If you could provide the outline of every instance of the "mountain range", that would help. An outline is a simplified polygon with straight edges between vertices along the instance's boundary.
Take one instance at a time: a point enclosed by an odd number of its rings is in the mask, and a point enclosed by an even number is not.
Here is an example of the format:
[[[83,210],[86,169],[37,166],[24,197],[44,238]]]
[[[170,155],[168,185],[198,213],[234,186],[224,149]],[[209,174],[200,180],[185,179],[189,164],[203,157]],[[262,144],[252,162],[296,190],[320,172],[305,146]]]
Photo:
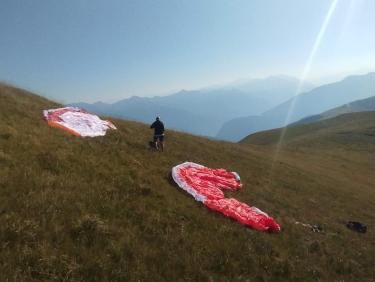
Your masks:
[[[84,103],[76,103],[71,105],[78,106],[99,114],[149,123],[154,120],[156,116],[161,116],[167,127],[199,135],[215,137],[224,122],[239,117],[249,115],[257,115],[294,96],[298,87],[299,81],[293,77],[283,76],[279,75],[261,79],[242,80],[223,86],[189,91],[183,90],[177,93],[167,96],[145,97],[138,97],[134,96],[130,98],[124,99],[112,104],[108,104],[100,102],[92,104]],[[303,89],[311,89],[313,86],[307,82]]]
[[[292,123],[309,116],[319,114],[323,112],[359,99],[367,98],[375,95],[375,73],[371,73],[364,75],[350,76],[338,82],[325,85],[315,88],[310,91],[300,94],[277,106],[271,109],[266,111],[260,115],[253,115],[234,119],[224,123],[216,137],[220,139],[232,141],[238,141],[252,133],[269,129],[281,127],[287,124]]]
[[[352,102],[330,110],[324,112],[317,115],[310,116],[302,119],[292,124],[306,124],[315,122],[335,117],[344,114],[349,113],[360,112],[375,111],[375,96],[372,96],[372,97],[355,101]]]

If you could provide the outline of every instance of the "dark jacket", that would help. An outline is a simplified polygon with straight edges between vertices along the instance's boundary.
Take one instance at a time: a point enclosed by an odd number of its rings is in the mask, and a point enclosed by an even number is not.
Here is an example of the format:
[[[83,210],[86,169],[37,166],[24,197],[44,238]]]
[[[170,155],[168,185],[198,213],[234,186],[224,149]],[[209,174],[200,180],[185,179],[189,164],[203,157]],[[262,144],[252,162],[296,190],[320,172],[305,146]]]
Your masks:
[[[160,135],[164,134],[164,126],[163,122],[159,121],[161,120],[157,120],[149,127],[154,129],[154,135]]]

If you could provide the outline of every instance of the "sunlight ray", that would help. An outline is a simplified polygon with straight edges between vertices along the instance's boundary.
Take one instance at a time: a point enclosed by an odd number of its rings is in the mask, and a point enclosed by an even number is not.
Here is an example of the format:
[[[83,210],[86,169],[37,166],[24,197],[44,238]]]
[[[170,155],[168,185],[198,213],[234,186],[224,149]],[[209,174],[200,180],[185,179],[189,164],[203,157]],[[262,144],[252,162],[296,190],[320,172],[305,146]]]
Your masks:
[[[276,162],[279,154],[280,148],[282,144],[287,130],[286,126],[290,123],[292,115],[293,114],[298,97],[303,87],[308,74],[309,74],[313,61],[318,50],[325,33],[339,0],[333,0],[323,22],[314,44],[299,80],[299,84],[298,85],[291,103],[287,114],[283,124],[283,128],[274,154],[274,159],[273,163]]]

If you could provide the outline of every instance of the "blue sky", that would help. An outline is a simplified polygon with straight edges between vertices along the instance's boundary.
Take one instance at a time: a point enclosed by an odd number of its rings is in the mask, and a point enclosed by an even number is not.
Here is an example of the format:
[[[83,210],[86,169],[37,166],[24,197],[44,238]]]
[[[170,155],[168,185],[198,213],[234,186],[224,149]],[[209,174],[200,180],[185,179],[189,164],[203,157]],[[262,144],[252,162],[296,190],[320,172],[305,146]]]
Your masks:
[[[284,74],[299,77],[302,73],[331,4],[331,0],[183,0],[100,0],[35,0],[31,1],[17,0],[1,0],[0,19],[0,80],[24,87],[61,102],[86,101],[111,101],[135,95],[150,96],[186,89],[192,89],[229,82],[241,78],[262,77],[275,74]],[[375,0],[338,0],[337,4],[313,60],[307,79],[318,81],[350,73],[364,72],[375,68]]]

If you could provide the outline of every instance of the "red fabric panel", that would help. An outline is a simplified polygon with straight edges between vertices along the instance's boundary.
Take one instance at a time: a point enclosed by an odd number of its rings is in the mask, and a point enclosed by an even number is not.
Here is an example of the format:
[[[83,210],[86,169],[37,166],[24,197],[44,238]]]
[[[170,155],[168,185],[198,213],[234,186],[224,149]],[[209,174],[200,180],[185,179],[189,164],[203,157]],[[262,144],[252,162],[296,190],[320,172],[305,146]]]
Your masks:
[[[234,174],[223,169],[212,169],[204,167],[200,168],[189,166],[179,170],[179,178],[186,183],[200,194],[204,196],[208,199],[220,199],[224,198],[224,194],[221,189],[233,190],[237,190],[241,187],[241,183],[237,181],[237,180]]]
[[[225,215],[236,220],[242,224],[261,231],[278,232],[280,231],[280,227],[273,218],[269,216],[265,213],[254,207],[251,207],[246,204],[239,201],[233,198],[224,198],[217,200],[206,200],[204,203],[207,207],[213,210],[220,212]]]

